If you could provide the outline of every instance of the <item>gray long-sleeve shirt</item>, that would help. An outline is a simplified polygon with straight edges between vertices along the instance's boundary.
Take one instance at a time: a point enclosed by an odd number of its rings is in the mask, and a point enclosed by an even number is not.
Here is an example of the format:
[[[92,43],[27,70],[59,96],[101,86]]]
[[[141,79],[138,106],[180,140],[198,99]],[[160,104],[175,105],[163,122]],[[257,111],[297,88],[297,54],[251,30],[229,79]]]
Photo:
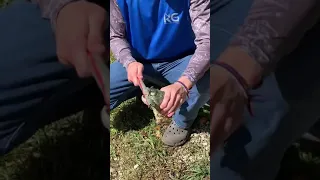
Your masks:
[[[320,14],[319,1],[315,0],[254,0],[254,3],[243,26],[233,40],[230,45],[240,47],[244,50],[255,60],[260,64],[263,69],[264,73],[268,73],[274,69],[275,65],[282,56],[288,52],[292,51],[302,37],[305,31],[309,29],[316,21]],[[189,65],[184,74],[193,80],[198,79],[205,70],[207,70],[209,54],[209,44],[210,38],[209,33],[210,29],[208,5],[209,0],[191,0],[190,13],[195,33],[197,35],[196,42],[198,47]],[[115,5],[110,4],[110,24],[112,40],[111,48],[119,61],[125,65],[134,60],[130,55],[128,45],[125,41],[120,42],[121,37],[124,37],[124,32],[123,21]],[[30,0],[38,3],[42,11],[43,17],[51,20],[54,29],[57,15],[61,8],[68,3],[78,0]]]
[[[190,8],[189,12],[191,17],[192,27],[196,37],[195,42],[196,46],[196,50],[183,74],[185,76],[193,83],[203,76],[204,73],[209,69],[210,59],[210,8],[209,4],[210,0],[190,0]],[[131,54],[130,47],[128,43],[125,38],[125,28],[124,21],[117,5],[115,1],[110,0],[110,46],[113,53],[117,60],[121,63],[126,67],[129,63],[135,61]],[[57,15],[61,8],[65,5],[76,0],[31,0],[34,2],[38,3],[42,11],[43,17],[51,19],[52,25],[55,30],[55,26]]]
[[[190,12],[191,22],[192,28],[195,34],[195,39],[196,49],[186,69],[182,75],[187,77],[191,82],[195,83],[198,79],[202,77],[205,72],[209,69],[210,59],[210,5],[209,7],[210,0],[190,0],[190,7],[189,14]],[[130,63],[136,61],[131,54],[130,46],[127,41],[125,35],[125,25],[120,11],[115,0],[110,0],[110,46],[113,53],[116,59],[126,67]]]
[[[274,70],[278,61],[285,55],[289,53],[295,49],[306,31],[310,29],[317,21],[320,16],[320,1],[314,0],[255,0],[244,23],[230,45],[240,47],[250,56],[261,65],[264,76]]]

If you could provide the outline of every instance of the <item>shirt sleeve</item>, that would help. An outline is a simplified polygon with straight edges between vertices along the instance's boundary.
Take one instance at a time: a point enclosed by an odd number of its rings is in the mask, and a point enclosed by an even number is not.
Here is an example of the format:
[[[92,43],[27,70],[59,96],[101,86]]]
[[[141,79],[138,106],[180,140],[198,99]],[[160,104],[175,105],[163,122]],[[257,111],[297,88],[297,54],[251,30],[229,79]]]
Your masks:
[[[41,10],[42,16],[42,17],[50,20],[52,25],[53,30],[55,31],[56,26],[56,22],[59,11],[66,5],[77,0],[31,0],[31,2],[38,4]]]
[[[315,0],[255,0],[247,17],[244,24],[231,42],[231,46],[239,47],[243,50],[262,67],[263,75],[266,75],[274,70],[278,61],[285,55],[294,50],[305,33],[308,30],[315,24],[320,15],[319,3]]]
[[[122,16],[119,8],[115,0],[110,0],[110,45],[111,51],[112,51],[115,58],[126,68],[131,62],[135,62],[136,61],[132,56],[130,46],[126,39],[126,28],[125,23]]]
[[[190,0],[190,9],[189,11],[193,30],[195,34],[195,42],[196,48],[195,52],[191,58],[189,63],[182,76],[186,76],[193,84],[203,76],[205,72],[209,69],[210,61],[210,0]]]

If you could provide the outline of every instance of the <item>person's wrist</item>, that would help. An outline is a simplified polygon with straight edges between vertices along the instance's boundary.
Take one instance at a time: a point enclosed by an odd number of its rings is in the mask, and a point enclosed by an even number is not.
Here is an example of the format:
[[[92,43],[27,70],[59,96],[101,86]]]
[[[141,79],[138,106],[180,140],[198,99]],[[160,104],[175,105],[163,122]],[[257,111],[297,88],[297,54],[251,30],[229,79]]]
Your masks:
[[[136,61],[130,61],[126,62],[124,66],[125,66],[125,69],[127,69],[131,66],[129,65],[133,65]]]
[[[183,89],[183,91],[184,91],[186,96],[189,97],[189,90],[187,86],[182,82],[178,80],[175,82],[173,83]]]
[[[188,89],[187,88],[184,84],[183,82],[182,84],[182,82],[178,80],[179,81],[177,81],[173,83],[183,89],[186,93],[188,93]]]
[[[188,91],[192,88],[193,84],[189,79],[188,77],[184,76],[180,77],[177,81],[178,81],[184,84],[184,85]]]
[[[240,74],[243,78],[248,86],[248,88],[253,88],[260,84],[260,83],[262,79],[262,70],[261,66],[244,51],[240,48],[236,47],[230,47],[219,57],[218,61],[226,64],[230,66]]]
[[[52,11],[49,15],[45,15],[45,16],[49,16],[49,17],[53,31],[54,32],[56,32],[57,25],[60,13],[64,10],[67,6],[76,2],[79,2],[79,0],[65,0],[61,1],[57,1],[56,3],[54,3],[53,7],[51,7]],[[50,12],[49,10],[48,12]]]

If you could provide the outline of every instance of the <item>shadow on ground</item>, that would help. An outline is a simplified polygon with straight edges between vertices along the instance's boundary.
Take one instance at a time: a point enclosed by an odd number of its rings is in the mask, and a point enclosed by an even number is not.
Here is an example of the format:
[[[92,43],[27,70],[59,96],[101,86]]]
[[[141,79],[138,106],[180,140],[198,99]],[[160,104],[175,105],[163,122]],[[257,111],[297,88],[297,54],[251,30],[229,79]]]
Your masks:
[[[279,173],[278,180],[288,179],[289,180],[320,180],[320,144],[313,142],[305,140],[301,140],[294,144],[287,150],[282,162],[282,167]]]
[[[154,119],[154,116],[152,110],[147,107],[139,98],[141,96],[137,96],[137,97],[127,101],[122,104],[116,109],[112,111],[111,123],[111,127],[118,130],[119,131],[126,132],[132,130],[140,130],[144,128],[150,124]],[[197,120],[195,122],[193,126],[195,132],[209,132],[209,128],[202,127],[205,125],[206,126],[208,122],[209,116],[209,109],[206,105],[204,108],[200,109]]]
[[[132,130],[138,130],[142,129],[150,124],[154,116],[153,115],[152,111],[144,104],[142,102],[137,96],[136,98],[132,99],[127,102],[122,103],[117,109],[113,110],[112,114],[113,114],[111,122],[111,127],[112,127],[120,131],[126,132]]]
[[[109,149],[110,147],[109,142],[110,134],[101,125],[100,121],[90,113],[90,119],[88,118],[80,118],[69,120],[64,120],[67,122],[57,122],[58,130],[53,127],[47,128],[37,134],[27,146],[26,144],[6,156],[4,162],[0,160],[0,169],[3,168],[0,175],[0,179],[17,180],[68,180],[72,179],[83,180],[101,180],[106,179],[109,175],[109,165],[110,160]],[[70,124],[63,128],[60,124],[66,123]],[[56,135],[51,136],[51,131]],[[84,117],[87,115],[83,114]]]
[[[69,119],[59,121],[39,132],[34,137],[11,153],[4,157],[0,158],[0,179],[7,180],[63,180],[67,179],[88,180],[98,180],[106,179],[109,174],[109,135],[101,125],[97,118],[98,113],[96,112],[94,117],[92,113],[88,113],[89,119],[84,113],[84,119],[79,116],[70,117]],[[291,147],[287,152],[284,158],[279,176],[279,180],[285,179],[300,180],[319,180],[320,159],[320,148],[319,144],[301,140],[298,144]],[[144,112],[142,113],[144,123],[138,122],[131,122],[138,128],[148,122],[153,113],[141,104],[141,107],[132,106],[133,109],[127,108],[134,112]],[[128,124],[122,128],[125,129],[130,125]],[[118,117],[121,119],[125,113]],[[145,117],[145,113],[148,113],[147,117]]]

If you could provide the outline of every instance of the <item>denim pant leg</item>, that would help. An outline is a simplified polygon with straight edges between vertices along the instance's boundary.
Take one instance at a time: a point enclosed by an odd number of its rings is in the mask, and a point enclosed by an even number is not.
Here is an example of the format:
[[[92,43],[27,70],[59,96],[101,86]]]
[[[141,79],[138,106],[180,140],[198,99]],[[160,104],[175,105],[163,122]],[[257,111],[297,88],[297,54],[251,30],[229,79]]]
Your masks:
[[[0,9],[0,110],[0,155],[5,154],[34,134],[38,129],[51,122],[58,119],[77,112],[81,110],[86,106],[90,106],[100,92],[92,79],[79,79],[73,68],[68,68],[58,62],[56,56],[55,41],[49,21],[42,18],[41,13],[37,5],[22,1],[16,1],[4,9]],[[102,98],[102,96],[97,97]]]
[[[256,97],[260,101],[255,101],[253,107],[260,117],[259,108],[262,115],[267,118],[247,118],[246,125],[233,134],[227,143],[224,149],[219,151],[211,160],[212,179],[241,180],[274,180],[277,174],[283,156],[287,147],[295,140],[296,140],[314,124],[316,123],[320,115],[319,111],[320,103],[320,82],[318,78],[320,74],[318,70],[320,63],[318,59],[320,55],[320,47],[318,41],[319,38],[320,22],[313,29],[309,31],[301,42],[298,48],[289,55],[284,57],[277,70],[276,75],[281,92],[291,108],[284,118],[270,117],[271,112],[270,107],[276,107],[285,106],[282,102],[266,105],[262,98]],[[259,89],[252,93],[256,94],[263,90]],[[265,89],[269,92],[275,89]],[[267,110],[263,114],[262,109]]]
[[[254,113],[253,117],[249,116],[248,112],[244,113],[245,125],[238,130],[227,140],[226,145],[223,149],[219,149],[211,158],[211,179],[236,180],[272,180],[278,169],[281,157],[273,154],[268,160],[272,163],[265,162],[268,166],[263,166],[259,160],[263,157],[262,153],[269,149],[270,142],[273,137],[274,133],[279,127],[287,111],[287,105],[278,87],[274,74],[265,78],[264,82],[260,88],[251,92],[255,97],[252,106]],[[227,46],[231,39],[243,22],[252,4],[252,0],[236,1],[238,0],[213,0],[211,10],[211,33],[212,35],[211,56],[213,60],[217,59]],[[283,146],[278,151],[280,155],[284,150]]]
[[[254,116],[250,116],[247,110],[244,115],[245,124],[232,134],[230,138],[226,142],[225,146],[217,151],[211,158],[211,175],[212,179],[239,180],[253,180],[257,179],[266,180],[273,180],[278,171],[282,156],[285,149],[284,145],[277,145],[277,151],[269,151],[273,148],[273,139],[276,131],[280,128],[288,109],[287,103],[285,102],[279,89],[274,75],[264,78],[264,82],[260,88],[250,92],[254,97],[252,100],[252,107]],[[267,150],[272,154],[264,154]]]
[[[173,119],[179,127],[183,128],[187,128],[191,126],[196,118],[201,107],[202,107],[209,101],[210,97],[209,91],[210,89],[210,74],[208,70],[203,77],[199,80],[197,82],[192,88],[189,93],[189,97],[183,105],[178,109],[173,117]],[[172,62],[160,63],[155,67],[163,76],[166,79],[171,83],[173,83],[179,79],[189,63],[191,56],[186,57]]]

